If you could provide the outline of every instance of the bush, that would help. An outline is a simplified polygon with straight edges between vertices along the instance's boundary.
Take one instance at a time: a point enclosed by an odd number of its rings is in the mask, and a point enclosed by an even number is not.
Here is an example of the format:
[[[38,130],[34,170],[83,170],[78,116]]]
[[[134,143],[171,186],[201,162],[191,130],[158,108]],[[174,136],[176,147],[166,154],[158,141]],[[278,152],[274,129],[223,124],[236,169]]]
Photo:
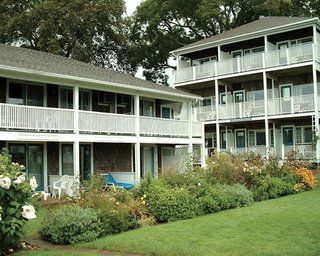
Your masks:
[[[158,185],[160,184],[151,186],[149,190],[148,201],[148,209],[150,213],[155,217],[158,222],[165,222],[178,220],[192,218],[200,214],[200,205],[197,201],[196,197],[189,193],[187,189],[181,188],[174,189],[167,185]]]
[[[316,178],[313,174],[311,170],[309,170],[306,168],[301,167],[297,169],[296,168],[296,173],[298,177],[298,184],[300,183],[306,189],[311,189],[315,187],[317,183],[317,179]]]
[[[232,186],[226,185],[219,185],[209,188],[201,199],[202,207],[202,211],[206,214],[228,209],[239,207],[248,206],[253,203],[253,196],[252,192],[248,190],[244,185],[236,184]]]
[[[6,254],[9,249],[14,249],[19,247],[21,239],[25,233],[25,231],[27,220],[36,218],[34,207],[30,204],[32,195],[37,186],[36,180],[33,178],[30,180],[26,179],[24,171],[25,167],[12,162],[7,150],[3,149],[0,155],[0,254]]]
[[[78,206],[70,206],[65,206],[57,210],[48,216],[43,225],[40,231],[40,234],[42,238],[55,244],[71,244],[81,242],[87,242],[92,241],[96,239],[103,234],[103,228],[102,223],[96,213],[93,209],[86,208],[82,208]]]
[[[269,199],[273,199],[278,197],[287,195],[292,194],[296,191],[294,191],[295,182],[286,180],[277,177],[265,176],[259,183],[254,189],[253,187],[253,192],[255,200],[260,201]]]

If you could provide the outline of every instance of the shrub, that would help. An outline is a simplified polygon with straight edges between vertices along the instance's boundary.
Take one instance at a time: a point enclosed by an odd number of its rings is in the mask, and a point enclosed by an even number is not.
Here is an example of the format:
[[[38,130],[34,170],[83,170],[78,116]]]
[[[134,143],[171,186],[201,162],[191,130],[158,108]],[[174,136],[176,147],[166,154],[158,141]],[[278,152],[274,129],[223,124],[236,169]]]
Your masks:
[[[42,238],[55,244],[71,244],[81,242],[86,242],[94,240],[98,238],[103,232],[103,228],[102,223],[99,218],[95,211],[92,209],[69,205],[70,206],[65,206],[57,210],[48,216],[43,225],[40,231],[40,234]]]
[[[206,214],[216,212],[222,210],[252,205],[253,201],[253,196],[252,192],[248,190],[245,186],[238,184],[232,186],[228,185],[219,185],[209,188],[201,199],[202,207],[202,211]]]
[[[287,195],[291,194],[295,192],[294,189],[295,182],[293,181],[290,182],[280,178],[267,175],[267,176],[263,178],[255,188],[253,188],[253,192],[255,200],[260,201],[269,199],[273,199],[278,197]]]
[[[24,167],[12,162],[7,150],[3,149],[0,155],[0,254],[6,254],[9,249],[14,249],[19,247],[21,238],[22,238],[25,232],[26,224],[27,220],[36,218],[34,207],[30,203],[30,199],[37,186],[36,180],[33,178],[29,180],[25,178]]]
[[[298,176],[299,181],[305,188],[306,189],[311,189],[315,187],[317,183],[316,177],[313,175],[312,171],[307,169],[308,168],[299,167],[301,168],[296,169],[296,173]]]
[[[167,185],[154,185],[149,189],[148,202],[148,209],[151,214],[155,217],[158,222],[165,222],[191,218],[199,215],[200,211],[200,206],[197,201],[196,197],[190,194],[187,189],[182,188],[178,188],[174,189]]]

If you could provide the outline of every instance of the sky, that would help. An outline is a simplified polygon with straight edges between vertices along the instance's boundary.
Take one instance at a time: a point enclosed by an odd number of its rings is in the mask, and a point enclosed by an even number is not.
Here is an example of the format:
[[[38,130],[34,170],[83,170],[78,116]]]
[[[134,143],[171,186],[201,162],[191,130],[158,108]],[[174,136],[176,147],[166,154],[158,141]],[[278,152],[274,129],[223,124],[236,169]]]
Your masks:
[[[142,0],[125,0],[126,4],[127,12],[128,15],[131,15]]]

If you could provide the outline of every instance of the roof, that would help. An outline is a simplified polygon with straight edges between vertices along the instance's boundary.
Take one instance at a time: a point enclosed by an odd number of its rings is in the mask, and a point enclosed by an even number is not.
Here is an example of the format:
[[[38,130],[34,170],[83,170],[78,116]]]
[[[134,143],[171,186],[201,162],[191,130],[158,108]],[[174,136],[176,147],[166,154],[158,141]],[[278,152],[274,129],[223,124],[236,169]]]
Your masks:
[[[311,17],[288,17],[272,16],[268,16],[252,22],[246,24],[213,36],[200,40],[185,46],[172,51],[173,53],[175,52],[184,50],[209,43],[213,43],[219,41],[249,34],[279,27],[284,26],[291,25],[297,23],[306,21],[317,20],[317,18]]]
[[[160,92],[171,93],[176,96],[195,98],[199,96],[181,90],[154,83],[123,73],[100,67],[90,64],[61,56],[39,51],[18,47],[0,44],[0,66],[6,66],[18,69],[28,69],[26,70],[45,72],[59,76],[59,75],[63,75],[80,78],[89,79],[100,81],[104,84],[108,83],[113,84],[117,84],[126,86],[137,87],[137,89],[146,90],[151,89]]]

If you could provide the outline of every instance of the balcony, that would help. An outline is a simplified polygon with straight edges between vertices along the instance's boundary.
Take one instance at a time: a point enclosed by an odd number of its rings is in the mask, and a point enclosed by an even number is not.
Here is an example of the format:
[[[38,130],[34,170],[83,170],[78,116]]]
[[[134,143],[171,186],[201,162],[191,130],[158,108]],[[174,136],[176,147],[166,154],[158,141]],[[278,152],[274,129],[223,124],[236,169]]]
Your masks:
[[[175,84],[200,80],[206,78],[210,78],[218,76],[233,74],[249,71],[275,67],[287,65],[291,65],[314,60],[315,54],[317,54],[317,59],[320,59],[320,43],[316,50],[314,44],[302,44],[285,49],[265,52],[255,53],[236,58],[220,60],[221,61],[211,61],[197,66],[189,67],[185,67],[175,71]]]
[[[53,133],[74,133],[76,128],[74,124],[76,111],[68,109],[51,108],[15,105],[9,104],[0,104],[0,128],[3,130]],[[119,114],[85,111],[78,111],[79,119],[78,129],[80,134],[92,134],[115,135],[130,135],[134,136],[136,133],[136,116],[132,115]],[[185,138],[189,137],[189,120],[178,120],[141,116],[139,117],[140,127],[140,136],[149,136]],[[192,125],[192,133],[193,137],[202,137],[202,127],[201,123],[194,122]]]

